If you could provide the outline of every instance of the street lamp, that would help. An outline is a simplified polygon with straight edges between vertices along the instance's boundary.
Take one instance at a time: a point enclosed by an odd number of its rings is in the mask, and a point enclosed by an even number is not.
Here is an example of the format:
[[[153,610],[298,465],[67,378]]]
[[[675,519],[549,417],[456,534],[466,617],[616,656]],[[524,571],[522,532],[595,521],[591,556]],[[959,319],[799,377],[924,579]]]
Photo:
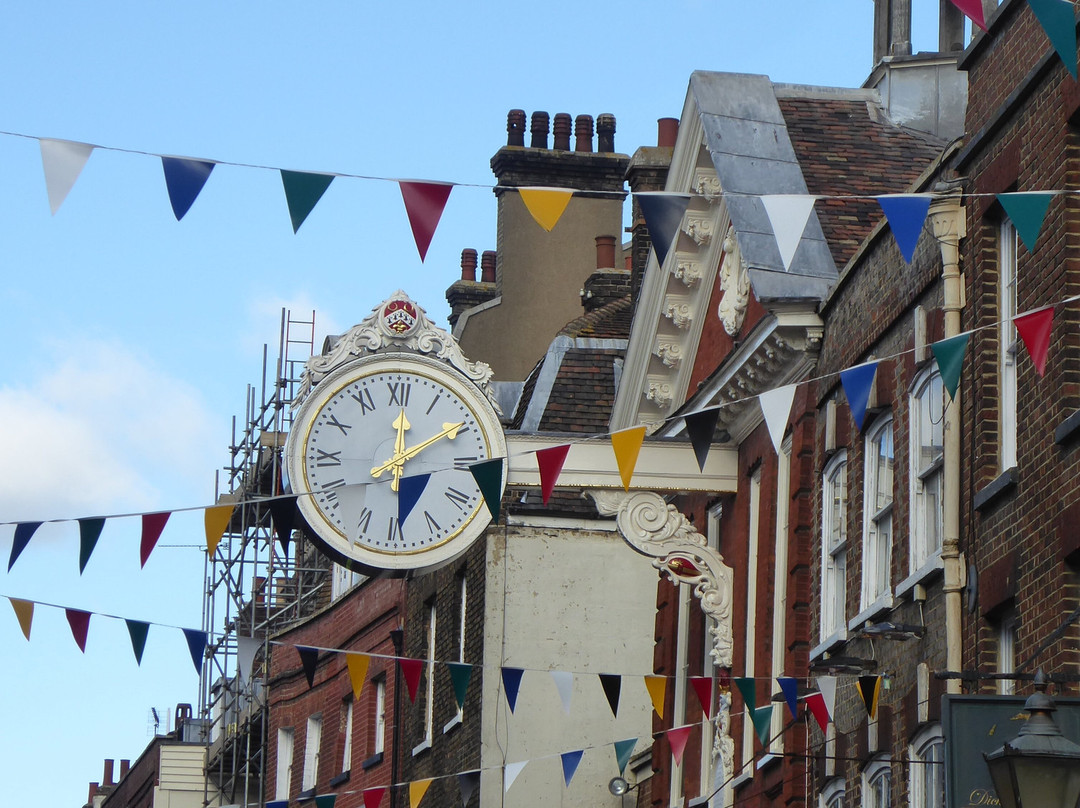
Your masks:
[[[1056,708],[1054,701],[1046,692],[1048,681],[1041,668],[1035,676],[1036,691],[1024,704],[1029,716],[1015,739],[985,756],[1002,808],[1076,808],[1080,800],[1080,746],[1064,737],[1052,716]]]

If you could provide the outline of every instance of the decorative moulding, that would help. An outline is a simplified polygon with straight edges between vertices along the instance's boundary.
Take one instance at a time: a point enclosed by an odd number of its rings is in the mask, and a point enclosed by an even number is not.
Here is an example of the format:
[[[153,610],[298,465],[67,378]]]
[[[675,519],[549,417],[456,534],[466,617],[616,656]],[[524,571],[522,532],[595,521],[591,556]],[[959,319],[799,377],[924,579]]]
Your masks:
[[[700,263],[694,260],[678,255],[675,266],[672,272],[675,278],[679,280],[688,288],[692,287],[700,281],[703,277],[703,272]]]
[[[710,242],[713,234],[713,215],[708,211],[698,212],[688,212],[684,221],[683,231],[700,246],[704,246]]]
[[[683,347],[680,341],[664,336],[658,337],[657,345],[654,351],[655,355],[658,356],[665,366],[672,368],[677,368],[681,361],[683,353]]]
[[[733,227],[729,226],[723,242],[723,256],[719,272],[719,280],[723,294],[718,305],[718,315],[727,333],[731,336],[737,335],[742,326],[748,305],[750,292],[750,278],[743,263]]]
[[[721,184],[713,168],[709,167],[698,167],[695,171],[693,181],[693,191],[707,200],[712,203],[718,200],[722,194]]]
[[[690,298],[678,295],[668,295],[665,300],[663,315],[667,318],[679,329],[684,330],[689,328],[693,320],[693,309]]]

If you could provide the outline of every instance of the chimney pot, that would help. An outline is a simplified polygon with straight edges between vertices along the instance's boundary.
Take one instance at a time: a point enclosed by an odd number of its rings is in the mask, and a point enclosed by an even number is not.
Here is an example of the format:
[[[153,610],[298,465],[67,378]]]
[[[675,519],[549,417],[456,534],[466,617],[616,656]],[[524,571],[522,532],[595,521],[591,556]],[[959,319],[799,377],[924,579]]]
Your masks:
[[[575,152],[592,153],[593,118],[589,115],[579,115],[575,120]]]
[[[598,236],[595,238],[596,250],[596,269],[611,269],[615,268],[615,237],[608,235],[606,236]]]
[[[530,146],[533,148],[547,149],[547,141],[549,130],[549,114],[545,111],[536,111],[532,113],[530,130],[532,134]]]
[[[658,126],[657,147],[674,148],[677,138],[679,126],[679,119],[667,117],[658,119]]]
[[[524,133],[526,121],[526,116],[524,111],[519,109],[513,109],[509,111],[507,118],[507,146],[524,146]]]
[[[461,280],[466,281],[475,281],[476,277],[477,257],[477,252],[475,249],[467,248],[462,250],[461,257]]]
[[[126,776],[129,771],[130,767],[130,760],[126,759],[121,759],[120,766],[120,777],[121,779]]]
[[[609,113],[603,113],[597,117],[596,121],[597,137],[597,151],[601,153],[611,153],[615,151],[614,142],[614,137],[616,129],[616,120],[614,115]]]
[[[103,786],[108,787],[113,785],[113,773],[114,761],[111,759],[104,759],[104,766],[102,784]]]
[[[491,250],[483,252],[481,258],[481,267],[482,273],[481,278],[482,282],[488,283],[492,283],[496,282],[496,252]]]
[[[99,790],[99,783],[95,782],[89,782],[89,793],[87,803],[88,805],[92,805],[95,797]]]
[[[557,113],[554,118],[553,129],[553,149],[568,151],[570,148],[570,140],[572,128],[572,121],[571,116],[567,113]]]

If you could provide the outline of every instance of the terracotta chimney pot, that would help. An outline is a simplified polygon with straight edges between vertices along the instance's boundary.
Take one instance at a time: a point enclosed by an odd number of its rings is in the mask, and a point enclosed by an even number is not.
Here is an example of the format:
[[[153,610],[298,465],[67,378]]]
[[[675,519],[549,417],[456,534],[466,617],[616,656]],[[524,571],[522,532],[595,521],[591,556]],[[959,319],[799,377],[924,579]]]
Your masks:
[[[675,118],[658,118],[658,126],[657,147],[674,148],[677,139],[679,126],[679,120]]]
[[[487,283],[496,283],[496,251],[489,250],[482,253],[481,260],[481,281]]]
[[[598,236],[595,238],[596,250],[596,269],[613,269],[615,266],[615,236]]]
[[[545,111],[536,111],[532,113],[530,130],[532,134],[530,146],[534,148],[547,149],[547,141],[549,129],[549,114]]]
[[[475,249],[467,248],[462,250],[461,257],[461,280],[466,281],[475,281],[476,277],[477,257],[477,252]]]
[[[592,116],[588,115],[579,115],[575,120],[575,146],[574,151],[588,153],[592,152],[593,120]]]
[[[553,129],[553,149],[567,151],[570,149],[570,139],[572,128],[572,121],[571,116],[567,113],[557,113],[554,118]]]
[[[519,109],[513,109],[509,111],[507,118],[507,146],[524,146],[524,133],[526,121],[526,116],[524,111]]]

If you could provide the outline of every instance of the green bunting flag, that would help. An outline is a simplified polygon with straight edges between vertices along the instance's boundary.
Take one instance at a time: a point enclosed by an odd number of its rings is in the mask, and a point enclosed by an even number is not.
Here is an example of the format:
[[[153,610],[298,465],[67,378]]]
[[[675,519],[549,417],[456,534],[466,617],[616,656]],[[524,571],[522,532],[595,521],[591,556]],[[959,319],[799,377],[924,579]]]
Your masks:
[[[769,735],[773,713],[774,705],[771,704],[754,709],[752,713],[752,722],[760,742],[762,746],[767,746],[770,740]]]
[[[457,705],[459,710],[463,709],[465,697],[472,672],[472,665],[458,662],[448,662],[447,666],[449,670],[453,685]]]
[[[86,518],[78,520],[80,532],[80,549],[79,570],[82,574],[99,538],[106,520],[102,518]]]
[[[970,337],[970,333],[966,333],[934,343],[930,347],[937,363],[943,384],[951,399],[955,399],[967,345]]]
[[[126,619],[125,622],[127,626],[137,664],[141,666],[141,662],[148,634],[149,624],[145,622],[130,619]]]
[[[494,458],[489,460],[470,465],[469,469],[480,490],[492,518],[492,523],[498,523],[503,487],[503,473],[505,458]]]
[[[296,233],[320,199],[334,179],[333,175],[305,172],[290,171],[282,169],[280,171],[294,233]]]
[[[997,200],[1014,225],[1021,239],[1029,251],[1033,252],[1053,194],[1036,192],[1019,192],[1015,193],[1005,193],[997,195]]]
[[[327,795],[315,796],[315,804],[316,808],[334,808],[337,794],[331,794]]]
[[[754,679],[747,677],[734,678],[734,683],[741,694],[748,710],[752,713],[756,707],[756,689]]]
[[[624,774],[637,742],[638,738],[634,738],[615,742],[614,745],[620,776]]]
[[[1070,74],[1074,80],[1078,77],[1076,23],[1074,3],[1070,0],[1028,0],[1029,5],[1048,36],[1052,45]]]

